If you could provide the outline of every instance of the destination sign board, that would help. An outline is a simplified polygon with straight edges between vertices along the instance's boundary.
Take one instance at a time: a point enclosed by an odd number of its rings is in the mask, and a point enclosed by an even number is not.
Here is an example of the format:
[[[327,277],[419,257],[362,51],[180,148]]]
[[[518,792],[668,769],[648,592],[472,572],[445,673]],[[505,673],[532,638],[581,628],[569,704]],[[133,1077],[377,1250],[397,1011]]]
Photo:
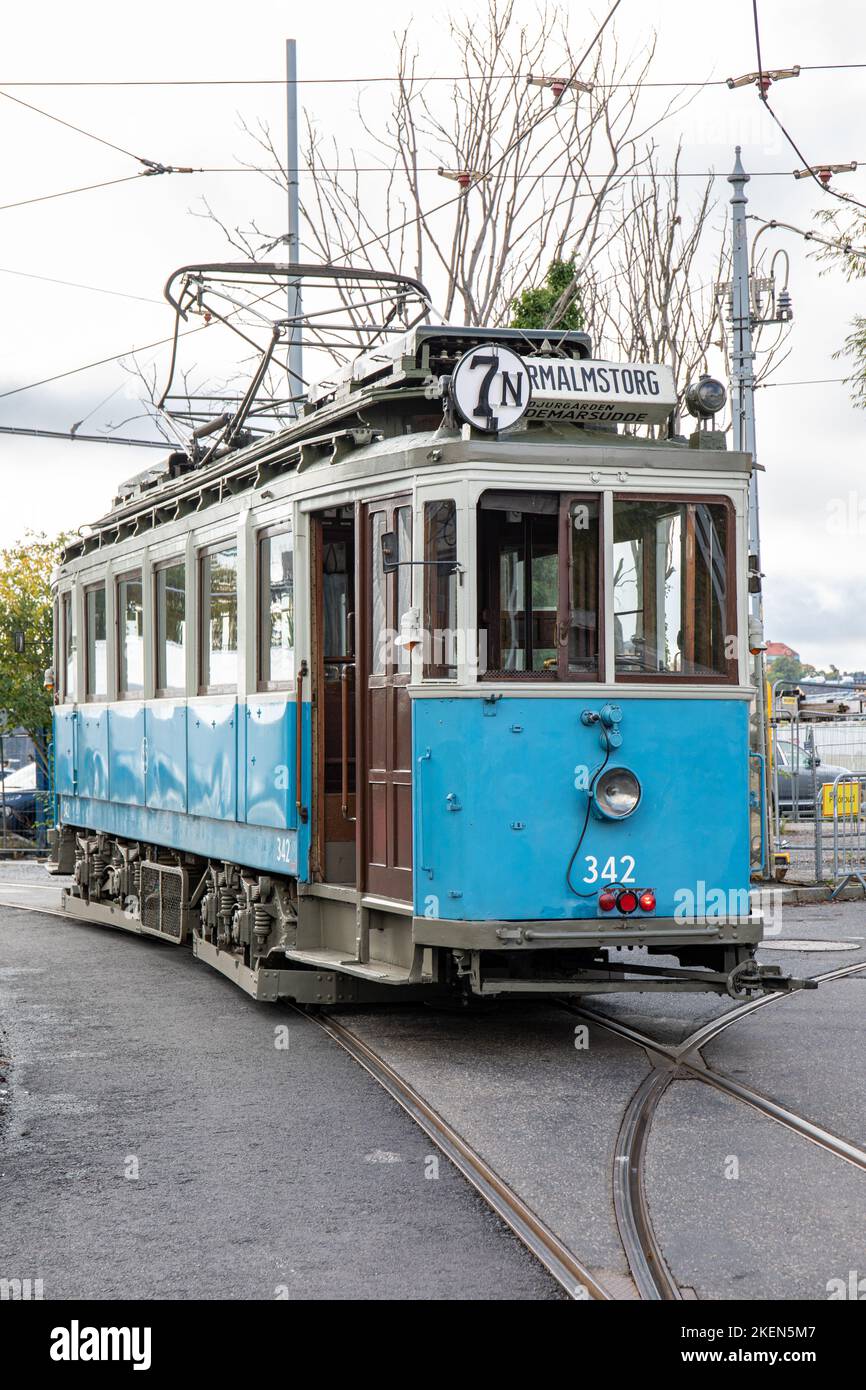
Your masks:
[[[675,407],[677,398],[671,367],[657,364],[619,363],[591,360],[524,357],[524,362],[531,384],[531,400],[526,412],[527,418],[587,422],[635,424],[656,424],[664,422]]]
[[[451,380],[451,399],[459,415],[474,427],[491,433],[511,429],[520,419],[610,424],[657,424],[665,422],[677,403],[672,368],[658,364],[623,363],[549,356],[521,356],[511,348],[492,343],[470,349],[457,362]]]

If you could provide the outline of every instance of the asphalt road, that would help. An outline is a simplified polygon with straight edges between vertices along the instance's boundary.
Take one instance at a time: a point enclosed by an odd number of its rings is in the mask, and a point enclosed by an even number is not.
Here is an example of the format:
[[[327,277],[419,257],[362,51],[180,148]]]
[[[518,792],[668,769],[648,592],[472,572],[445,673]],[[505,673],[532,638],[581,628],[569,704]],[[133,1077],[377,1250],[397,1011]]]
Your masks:
[[[45,1298],[458,1299],[554,1300],[564,1295],[444,1158],[431,1178],[430,1142],[370,1078],[317,1027],[292,1010],[257,1006],[232,984],[195,963],[188,952],[96,927],[0,906],[0,1186],[3,1192],[0,1278],[42,1278]]]
[[[103,929],[0,907],[0,1023],[10,1034],[10,1095],[0,1098],[0,1150],[5,1216],[0,1242],[0,1277],[44,1277],[47,1296],[207,1297],[556,1298],[560,1293],[443,1159],[438,1180],[423,1176],[432,1147],[374,1083],[307,1020],[288,1008],[259,1006],[181,951]],[[611,1196],[613,1153],[625,1106],[651,1065],[643,1048],[592,1025],[583,1046],[575,1046],[576,1017],[552,1003],[508,1003],[467,1014],[413,1006],[343,1010],[340,1016],[428,1098],[620,1298],[636,1296],[617,1231]],[[652,1221],[676,1279],[700,1299],[826,1299],[829,1280],[866,1275],[866,1180],[862,1172],[699,1082],[683,1079],[669,1085],[654,1119],[648,1143],[646,1185]],[[705,1052],[710,1065],[758,1088],[854,1143],[863,1144],[864,974],[769,1004],[723,1033]],[[761,958],[799,976],[866,961],[866,905],[787,907]],[[663,1043],[676,1043],[734,1004],[707,994],[608,995],[588,1003]],[[35,903],[46,880],[39,869],[6,866],[0,896]],[[276,1049],[274,1029],[285,1026],[289,1050]],[[125,1176],[130,1157],[138,1159],[138,1179]]]

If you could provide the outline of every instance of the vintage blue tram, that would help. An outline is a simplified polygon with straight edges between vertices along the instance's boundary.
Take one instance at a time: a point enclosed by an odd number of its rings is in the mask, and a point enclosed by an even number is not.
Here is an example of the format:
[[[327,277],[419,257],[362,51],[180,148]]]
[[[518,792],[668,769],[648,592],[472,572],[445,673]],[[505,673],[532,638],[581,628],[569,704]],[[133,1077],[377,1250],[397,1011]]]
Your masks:
[[[657,370],[593,363],[586,335],[422,325],[310,393],[300,420],[266,438],[209,453],[203,462],[179,453],[129,483],[108,515],[68,546],[56,577],[55,868],[74,875],[62,898],[67,913],[182,944],[260,999],[316,1004],[452,991],[481,996],[658,989],[744,991],[791,984],[753,961],[762,922],[750,909],[749,715],[746,519],[750,460],[699,429],[691,440],[634,438],[618,424],[673,408]]]

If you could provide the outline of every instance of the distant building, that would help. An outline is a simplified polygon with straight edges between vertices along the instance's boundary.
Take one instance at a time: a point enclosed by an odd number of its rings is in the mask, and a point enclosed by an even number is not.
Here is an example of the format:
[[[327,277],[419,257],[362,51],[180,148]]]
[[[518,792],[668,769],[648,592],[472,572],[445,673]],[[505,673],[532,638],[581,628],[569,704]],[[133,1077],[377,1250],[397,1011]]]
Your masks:
[[[783,643],[775,642],[768,642],[766,649],[766,658],[770,660],[780,657],[784,657],[800,661],[799,653]]]

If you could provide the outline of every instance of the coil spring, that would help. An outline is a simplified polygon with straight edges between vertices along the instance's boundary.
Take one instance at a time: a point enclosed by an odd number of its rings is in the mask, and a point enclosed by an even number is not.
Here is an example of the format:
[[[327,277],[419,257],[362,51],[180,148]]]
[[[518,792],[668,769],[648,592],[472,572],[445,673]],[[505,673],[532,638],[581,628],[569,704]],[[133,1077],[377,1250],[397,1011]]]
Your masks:
[[[234,910],[235,895],[232,889],[226,886],[222,886],[219,891],[220,914],[230,919]]]
[[[266,907],[260,903],[256,903],[254,907],[254,933],[262,944],[269,934],[271,922],[269,914]]]

